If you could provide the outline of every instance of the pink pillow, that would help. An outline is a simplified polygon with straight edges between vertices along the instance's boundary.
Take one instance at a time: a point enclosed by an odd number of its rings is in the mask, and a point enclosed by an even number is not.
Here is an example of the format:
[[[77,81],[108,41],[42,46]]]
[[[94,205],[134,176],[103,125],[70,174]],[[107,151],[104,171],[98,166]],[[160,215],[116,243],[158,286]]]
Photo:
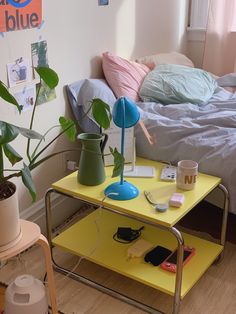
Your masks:
[[[138,93],[141,85],[145,77],[150,70],[146,65],[135,62],[129,61],[120,57],[111,54],[107,52],[103,53],[102,64],[105,77],[107,81],[114,93],[118,97],[127,96],[135,101],[139,101],[140,99]]]

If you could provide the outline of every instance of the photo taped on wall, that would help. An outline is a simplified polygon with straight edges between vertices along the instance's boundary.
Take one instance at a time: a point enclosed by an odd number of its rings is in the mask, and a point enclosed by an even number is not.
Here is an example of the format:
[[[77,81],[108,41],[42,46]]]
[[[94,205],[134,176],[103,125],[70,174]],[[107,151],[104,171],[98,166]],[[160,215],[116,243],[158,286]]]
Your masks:
[[[101,6],[109,5],[109,0],[98,0],[98,5]]]

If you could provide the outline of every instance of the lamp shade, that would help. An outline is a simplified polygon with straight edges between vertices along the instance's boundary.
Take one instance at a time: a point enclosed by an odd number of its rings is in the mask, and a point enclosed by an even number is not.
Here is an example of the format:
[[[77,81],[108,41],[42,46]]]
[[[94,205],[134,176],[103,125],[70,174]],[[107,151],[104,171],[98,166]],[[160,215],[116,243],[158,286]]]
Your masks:
[[[140,115],[136,105],[132,100],[127,97],[120,97],[115,103],[113,107],[112,114],[113,120],[116,126],[120,127],[129,128],[135,125],[139,121]]]
[[[121,138],[121,155],[124,156],[125,128],[129,128],[135,125],[139,121],[140,115],[137,107],[135,103],[130,99],[126,97],[120,97],[115,103],[113,107],[112,113],[112,117],[114,122],[116,126],[120,127],[122,129]],[[132,183],[126,182],[123,178],[123,170],[120,176],[120,182],[116,182],[111,184],[105,190],[105,195],[112,199],[119,200],[127,200],[135,198],[139,195],[139,191]]]

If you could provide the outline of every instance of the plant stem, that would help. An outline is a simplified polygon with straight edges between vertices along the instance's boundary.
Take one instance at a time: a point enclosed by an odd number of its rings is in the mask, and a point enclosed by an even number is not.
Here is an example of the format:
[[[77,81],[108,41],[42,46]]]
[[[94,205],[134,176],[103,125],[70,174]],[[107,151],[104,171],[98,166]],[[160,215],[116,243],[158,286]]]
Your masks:
[[[13,172],[18,171],[20,171],[20,169],[3,169],[3,171]]]
[[[7,181],[12,178],[15,177],[20,177],[21,175],[21,171],[18,172],[10,175],[9,175],[4,178],[5,181]]]
[[[33,159],[39,147],[42,142],[42,141],[46,136],[53,128],[60,127],[60,125],[55,125],[57,126],[54,126],[47,130],[47,132],[43,135],[43,139],[41,139],[35,148],[31,156],[31,159]]]
[[[0,145],[0,179],[2,179],[4,177],[3,172],[3,152],[2,145]]]
[[[52,154],[43,158],[36,163],[35,164],[31,164],[28,166],[30,170],[32,170],[37,167],[42,163],[47,160],[57,155],[68,152],[77,151],[77,148],[76,150],[74,149],[68,149],[66,150],[60,151]],[[6,181],[14,177],[20,177],[21,175],[21,171],[18,172],[10,175],[9,175],[3,179]]]
[[[52,154],[43,158],[35,163],[36,164],[31,164],[29,167],[30,170],[32,170],[37,167],[42,163],[51,158],[57,155],[68,152],[72,152],[73,150],[73,152],[78,150],[79,152],[79,149],[68,149],[66,150],[60,151]]]
[[[63,134],[70,128],[74,125],[72,124],[69,126],[61,132],[52,140],[36,155],[31,159],[33,160],[30,160],[30,165],[33,165],[34,163],[37,159],[51,144]]]
[[[91,104],[89,108],[84,114],[81,119],[85,118],[88,114],[90,111],[92,107],[92,101]]]
[[[30,125],[29,129],[30,127],[30,130],[32,130],[34,117],[37,103],[39,95],[40,90],[41,88],[41,86],[42,82],[40,77],[39,89],[38,89],[34,105],[31,117]],[[29,150],[30,148],[30,137],[27,141],[27,155],[29,162],[31,162],[31,158]]]

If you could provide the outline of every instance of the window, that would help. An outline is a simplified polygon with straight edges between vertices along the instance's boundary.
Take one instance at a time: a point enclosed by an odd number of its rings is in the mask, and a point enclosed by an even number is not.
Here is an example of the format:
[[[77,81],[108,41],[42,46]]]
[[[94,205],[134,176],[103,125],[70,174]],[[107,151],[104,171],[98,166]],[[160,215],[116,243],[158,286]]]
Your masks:
[[[188,36],[188,40],[195,41],[205,41],[205,36],[207,23],[209,4],[210,0],[190,0],[189,17]]]
[[[209,10],[210,0],[190,0],[189,12],[188,35],[188,40],[193,41],[204,41],[205,39],[207,24]],[[217,20],[220,14],[219,18],[221,17],[222,19],[221,23],[224,23],[225,13],[230,7],[230,15],[227,19],[227,23],[229,26],[231,32],[236,32],[236,0],[232,1],[233,2],[228,1],[227,4],[223,1],[217,1],[216,3],[212,0],[212,5],[216,4],[216,10],[213,10],[213,13],[216,14]]]
[[[190,15],[189,28],[192,29],[206,29],[208,13],[209,4],[209,0],[191,0],[190,9]]]

